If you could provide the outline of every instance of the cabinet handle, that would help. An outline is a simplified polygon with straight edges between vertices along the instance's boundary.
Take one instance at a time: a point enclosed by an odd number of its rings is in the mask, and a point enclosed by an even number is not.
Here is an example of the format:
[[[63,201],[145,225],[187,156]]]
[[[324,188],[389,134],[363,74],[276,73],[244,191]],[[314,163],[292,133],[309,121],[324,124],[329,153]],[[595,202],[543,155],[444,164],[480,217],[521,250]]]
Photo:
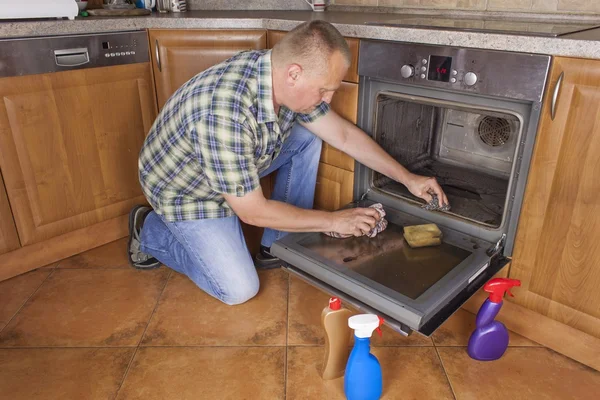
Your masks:
[[[161,62],[160,60],[159,43],[157,38],[155,41],[155,52],[156,60],[159,72],[162,72]]]
[[[560,75],[554,89],[551,105],[551,119],[554,120],[556,112],[556,105],[562,82],[564,75],[564,70]]]

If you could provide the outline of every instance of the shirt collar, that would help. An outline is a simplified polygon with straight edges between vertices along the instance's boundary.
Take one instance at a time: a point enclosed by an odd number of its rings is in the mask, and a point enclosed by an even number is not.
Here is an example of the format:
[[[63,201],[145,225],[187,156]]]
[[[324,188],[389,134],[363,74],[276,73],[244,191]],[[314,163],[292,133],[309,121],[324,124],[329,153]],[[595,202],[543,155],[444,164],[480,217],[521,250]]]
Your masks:
[[[277,116],[274,109],[273,100],[271,52],[270,49],[259,58],[257,67],[258,71],[257,100],[257,122],[261,123],[277,121]]]

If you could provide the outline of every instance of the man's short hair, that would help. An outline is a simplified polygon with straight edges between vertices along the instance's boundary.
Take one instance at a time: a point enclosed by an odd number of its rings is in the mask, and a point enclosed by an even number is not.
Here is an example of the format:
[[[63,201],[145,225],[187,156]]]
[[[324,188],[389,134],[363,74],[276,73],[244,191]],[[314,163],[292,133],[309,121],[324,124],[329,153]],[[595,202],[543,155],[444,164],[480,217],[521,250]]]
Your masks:
[[[331,56],[334,52],[338,51],[343,55],[348,67],[351,63],[351,52],[345,39],[333,25],[327,22],[319,20],[316,20],[302,23],[289,32],[273,47],[272,54],[272,59],[275,66],[295,63],[299,65],[310,74],[319,75],[328,72],[328,62]]]

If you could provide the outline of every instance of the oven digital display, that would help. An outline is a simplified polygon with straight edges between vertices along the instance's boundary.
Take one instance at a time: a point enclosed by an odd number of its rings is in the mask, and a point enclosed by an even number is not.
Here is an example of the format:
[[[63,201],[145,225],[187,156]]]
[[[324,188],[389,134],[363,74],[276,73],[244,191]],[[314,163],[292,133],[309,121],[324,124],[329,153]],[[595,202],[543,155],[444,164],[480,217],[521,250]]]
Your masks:
[[[450,78],[451,71],[452,57],[430,55],[430,61],[428,75],[428,80],[445,82],[449,82]]]

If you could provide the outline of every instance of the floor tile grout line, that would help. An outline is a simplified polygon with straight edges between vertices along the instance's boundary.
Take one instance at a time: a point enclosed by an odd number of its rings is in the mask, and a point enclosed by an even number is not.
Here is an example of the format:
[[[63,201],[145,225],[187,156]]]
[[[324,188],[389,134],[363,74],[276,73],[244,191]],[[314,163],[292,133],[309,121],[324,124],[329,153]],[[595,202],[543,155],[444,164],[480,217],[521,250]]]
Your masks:
[[[0,346],[0,350],[28,350],[51,349],[72,349],[76,350],[87,349],[126,349],[147,348],[158,348],[162,349],[167,348],[187,348],[208,349],[213,348],[217,349],[224,348],[254,348],[258,349],[273,348],[285,348],[285,345],[162,345],[157,345],[139,346],[135,345],[107,346],[104,345],[100,346],[92,346],[88,345],[84,346],[47,346]],[[323,347],[321,346],[309,346],[312,347]]]
[[[147,324],[137,345],[137,347],[141,347],[140,346],[149,326],[154,315],[158,307],[165,290],[173,275],[173,270],[170,270],[165,282],[165,283],[158,297],[157,298],[156,303],[148,320]]]
[[[12,316],[7,322],[5,326],[0,329],[0,334],[7,328],[15,317],[20,313],[23,308],[39,290],[44,284],[54,273],[56,269],[57,268],[51,268],[49,273],[47,277],[43,280],[33,292],[23,303]]]
[[[439,353],[438,347],[434,346],[435,351],[439,361],[440,361],[441,366],[447,381],[450,387],[453,396],[455,400],[457,400],[457,396],[451,381],[446,370],[444,363]]]
[[[163,287],[158,297],[157,298],[155,306],[148,320],[148,322],[144,330],[129,362],[126,369],[122,379],[115,393],[114,400],[118,397],[120,391],[127,377],[134,360],[137,353],[140,348],[140,345],[144,337],[152,319],[159,305],[160,301],[173,274],[173,270],[170,270]]]

